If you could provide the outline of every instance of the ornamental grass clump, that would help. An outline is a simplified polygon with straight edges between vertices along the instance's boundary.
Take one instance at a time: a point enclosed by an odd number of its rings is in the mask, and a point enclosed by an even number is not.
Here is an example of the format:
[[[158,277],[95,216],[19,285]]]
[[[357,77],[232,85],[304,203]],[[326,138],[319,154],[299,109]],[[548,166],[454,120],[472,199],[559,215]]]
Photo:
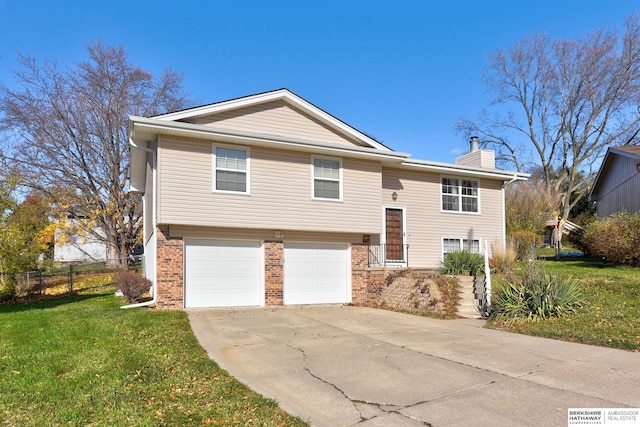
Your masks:
[[[573,312],[582,305],[582,293],[577,281],[569,280],[564,280],[549,273],[538,271],[534,261],[528,263],[523,282],[519,282],[510,280],[496,287],[494,296],[492,318],[496,320],[512,323],[520,320],[537,321],[554,317],[561,317]]]
[[[463,250],[446,254],[444,261],[443,261],[441,270],[442,274],[451,275],[476,276],[484,274],[484,259],[481,254],[473,253],[467,250]]]

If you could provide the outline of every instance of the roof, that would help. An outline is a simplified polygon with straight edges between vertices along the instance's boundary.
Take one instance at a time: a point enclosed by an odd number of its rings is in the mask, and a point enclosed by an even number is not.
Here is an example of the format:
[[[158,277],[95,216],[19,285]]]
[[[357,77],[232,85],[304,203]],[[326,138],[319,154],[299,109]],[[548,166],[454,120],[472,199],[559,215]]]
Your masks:
[[[303,111],[322,123],[339,132],[348,134],[353,137],[364,142],[372,147],[384,150],[392,151],[391,149],[368,135],[360,131],[311,103],[285,88],[275,90],[213,103],[152,117],[152,119],[175,121],[189,118],[193,118],[236,109],[243,108],[254,105],[279,100],[284,102]]]
[[[130,187],[132,191],[145,191],[147,153],[152,152],[148,147],[148,141],[155,141],[158,135],[165,135],[183,137],[196,137],[200,139],[218,142],[234,143],[301,151],[330,155],[377,160],[386,166],[443,173],[454,173],[472,177],[493,179],[506,181],[515,180],[526,180],[530,175],[496,169],[487,169],[454,164],[414,160],[409,160],[410,154],[395,151],[345,123],[286,89],[279,89],[274,91],[266,92],[178,111],[148,118],[131,116],[129,120],[129,134],[131,150]],[[247,107],[276,100],[280,100],[336,131],[357,141],[359,145],[345,145],[276,135],[234,130],[206,125],[185,122],[183,120]]]
[[[639,158],[640,160],[640,146],[636,145],[624,145],[626,146],[621,146],[609,147],[609,150],[616,152],[622,155],[628,154],[632,156],[632,157]]]
[[[589,194],[589,200],[592,201],[596,200],[599,188],[606,176],[607,168],[613,156],[621,156],[633,159],[640,163],[640,146],[636,145],[625,145],[623,146],[616,146],[608,147],[607,151],[594,181],[592,188]]]

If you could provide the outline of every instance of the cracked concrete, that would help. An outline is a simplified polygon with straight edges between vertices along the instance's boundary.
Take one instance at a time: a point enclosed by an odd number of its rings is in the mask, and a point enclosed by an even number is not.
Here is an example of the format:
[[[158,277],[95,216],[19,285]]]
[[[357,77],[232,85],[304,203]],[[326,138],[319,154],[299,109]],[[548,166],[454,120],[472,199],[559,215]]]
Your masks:
[[[201,345],[221,367],[256,391],[277,401],[283,409],[317,426],[370,426],[567,425],[567,408],[604,407],[640,407],[640,354],[482,329],[483,321],[472,319],[445,321],[368,308],[326,305],[268,308],[228,309],[191,309],[188,313],[192,327]]]

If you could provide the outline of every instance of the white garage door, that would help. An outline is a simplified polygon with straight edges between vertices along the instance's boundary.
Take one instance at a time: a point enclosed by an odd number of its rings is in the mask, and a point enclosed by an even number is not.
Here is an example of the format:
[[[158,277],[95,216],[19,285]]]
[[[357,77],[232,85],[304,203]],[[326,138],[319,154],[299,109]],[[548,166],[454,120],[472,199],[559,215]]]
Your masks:
[[[348,261],[348,254],[347,245],[341,244],[284,244],[284,304],[351,303],[350,281],[349,277],[350,265]]]
[[[185,307],[217,307],[240,306],[254,306],[262,304],[261,294],[262,284],[262,244],[258,242],[250,242],[203,240],[187,240],[185,244]]]

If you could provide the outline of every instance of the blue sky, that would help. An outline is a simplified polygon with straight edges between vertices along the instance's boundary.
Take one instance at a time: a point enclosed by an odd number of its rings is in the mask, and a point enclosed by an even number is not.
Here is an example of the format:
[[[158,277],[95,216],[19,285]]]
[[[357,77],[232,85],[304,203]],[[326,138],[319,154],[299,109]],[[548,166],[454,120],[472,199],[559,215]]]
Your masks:
[[[147,1],[118,0],[66,1],[0,0],[0,82],[12,87],[17,52],[67,65],[87,59],[83,45],[100,38],[107,44],[122,44],[129,54],[130,61],[157,75],[169,67],[185,75],[184,87],[203,104],[286,87],[321,108],[396,150],[412,153],[414,158],[450,162],[468,147],[465,138],[454,131],[455,122],[462,116],[472,117],[491,100],[480,78],[487,54],[512,45],[525,36],[543,30],[558,38],[573,38],[602,27],[622,27],[625,18],[640,11],[638,0],[566,0],[402,1],[297,0],[287,1]]]

